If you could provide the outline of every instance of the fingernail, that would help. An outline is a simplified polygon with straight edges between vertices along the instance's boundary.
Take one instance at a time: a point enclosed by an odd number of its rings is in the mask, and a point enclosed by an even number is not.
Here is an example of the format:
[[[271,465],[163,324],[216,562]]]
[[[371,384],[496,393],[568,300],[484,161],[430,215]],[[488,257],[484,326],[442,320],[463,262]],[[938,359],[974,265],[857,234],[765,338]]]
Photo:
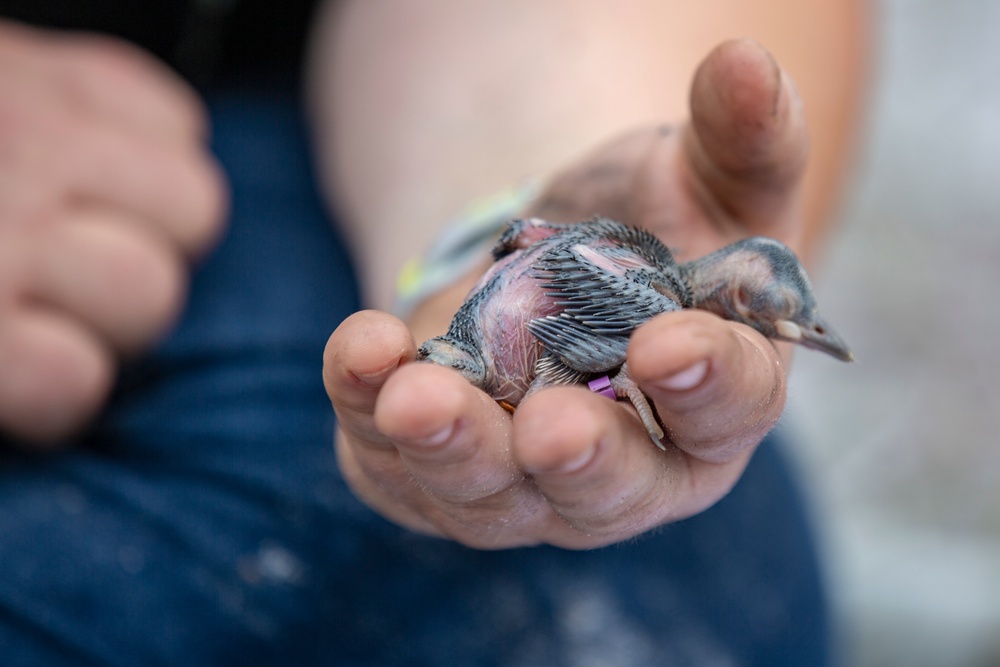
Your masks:
[[[431,447],[441,445],[448,441],[453,435],[456,429],[456,423],[451,421],[447,426],[432,434],[421,438],[415,438],[409,441],[417,446]]]
[[[703,382],[707,374],[709,364],[708,360],[702,360],[683,370],[655,383],[660,388],[671,391],[685,391],[693,389]]]
[[[585,467],[593,458],[596,451],[596,446],[591,445],[575,457],[552,469],[548,472],[558,474],[568,474],[576,472]]]
[[[399,358],[391,364],[381,369],[368,372],[351,371],[351,373],[358,381],[367,386],[373,387],[377,387],[381,386],[389,375],[397,369],[400,363]]]

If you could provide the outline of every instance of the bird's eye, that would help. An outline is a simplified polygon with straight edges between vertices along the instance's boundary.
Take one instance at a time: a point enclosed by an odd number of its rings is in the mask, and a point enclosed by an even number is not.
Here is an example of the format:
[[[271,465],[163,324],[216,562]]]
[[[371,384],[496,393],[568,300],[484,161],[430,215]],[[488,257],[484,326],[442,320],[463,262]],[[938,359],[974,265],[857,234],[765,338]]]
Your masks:
[[[769,296],[770,301],[769,307],[775,317],[789,318],[794,320],[798,311],[801,307],[801,302],[787,288],[770,289]]]

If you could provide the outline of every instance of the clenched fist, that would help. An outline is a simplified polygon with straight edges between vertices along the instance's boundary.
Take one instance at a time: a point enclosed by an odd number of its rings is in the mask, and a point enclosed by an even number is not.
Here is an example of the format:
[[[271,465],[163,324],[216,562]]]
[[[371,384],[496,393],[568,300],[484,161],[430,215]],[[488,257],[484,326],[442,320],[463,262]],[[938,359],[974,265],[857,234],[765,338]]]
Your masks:
[[[0,431],[25,441],[46,443],[73,432],[99,409],[112,384],[118,359],[150,345],[171,325],[184,300],[189,260],[204,252],[220,234],[226,198],[220,171],[206,149],[207,122],[202,107],[187,86],[152,58],[118,41],[93,36],[38,31],[10,23],[0,23],[0,176]]]

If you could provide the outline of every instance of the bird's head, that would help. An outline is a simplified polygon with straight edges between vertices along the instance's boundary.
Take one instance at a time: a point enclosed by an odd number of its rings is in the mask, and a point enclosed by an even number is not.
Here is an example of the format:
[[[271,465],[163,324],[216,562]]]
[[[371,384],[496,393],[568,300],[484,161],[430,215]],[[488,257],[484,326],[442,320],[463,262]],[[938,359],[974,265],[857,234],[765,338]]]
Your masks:
[[[475,347],[463,341],[446,336],[441,336],[426,341],[418,348],[417,357],[418,361],[427,361],[456,370],[475,386],[483,388],[486,382],[487,370],[481,355]]]
[[[753,237],[727,246],[712,254],[681,266],[691,289],[695,307],[714,312],[727,319],[748,325],[768,338],[792,342],[824,352],[844,361],[853,361],[853,354],[845,342],[817,313],[816,299],[804,268],[791,250],[779,241],[763,237]]]

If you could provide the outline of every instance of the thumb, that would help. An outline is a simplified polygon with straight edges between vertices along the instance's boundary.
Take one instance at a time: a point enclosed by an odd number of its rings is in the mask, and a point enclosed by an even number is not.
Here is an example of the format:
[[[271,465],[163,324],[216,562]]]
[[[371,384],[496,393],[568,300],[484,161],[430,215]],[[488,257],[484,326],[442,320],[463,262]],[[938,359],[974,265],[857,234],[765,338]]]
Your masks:
[[[727,41],[712,51],[696,72],[690,95],[691,117],[685,136],[685,151],[700,189],[710,200],[708,204],[751,232],[785,236],[789,230],[775,229],[780,220],[789,220],[791,216],[781,215],[796,205],[808,154],[808,138],[802,102],[792,80],[762,46],[749,39]]]

